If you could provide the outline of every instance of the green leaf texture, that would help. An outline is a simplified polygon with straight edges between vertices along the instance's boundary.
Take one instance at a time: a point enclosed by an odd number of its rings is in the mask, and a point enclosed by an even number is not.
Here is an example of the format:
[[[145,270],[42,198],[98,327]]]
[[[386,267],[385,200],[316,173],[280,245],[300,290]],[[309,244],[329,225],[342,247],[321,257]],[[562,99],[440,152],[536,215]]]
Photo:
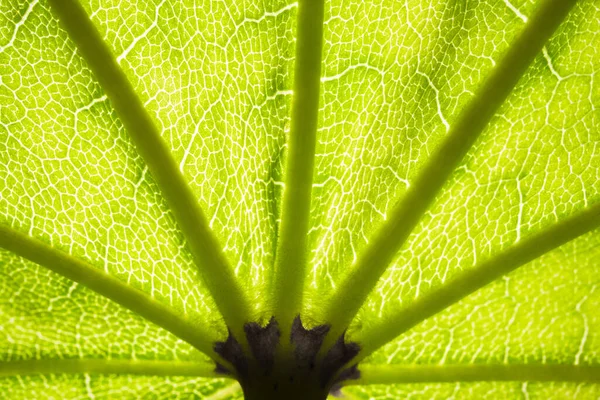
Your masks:
[[[318,125],[308,232],[302,319],[310,325],[321,324],[325,299],[329,299],[419,174],[488,77],[545,0],[386,0],[382,1],[326,0]],[[150,1],[82,0],[82,6],[108,46],[151,117],[195,197],[252,307],[249,319],[267,322],[276,306],[269,301],[275,285],[275,259],[281,215],[293,90],[297,3],[290,0],[154,0]],[[46,0],[9,0],[0,2],[0,225],[84,262],[134,289],[223,340],[228,329],[164,197],[102,88]],[[347,336],[366,345],[382,330],[393,331],[400,312],[456,278],[600,204],[600,4],[595,0],[579,0],[445,183],[351,323]],[[100,373],[83,369],[74,373],[12,374],[9,369],[19,361],[101,360],[208,364],[212,359],[175,335],[88,288],[0,248],[0,397],[12,399],[194,399],[242,399],[237,382],[211,376],[163,376],[150,372]],[[411,367],[533,366],[600,367],[600,230],[596,229],[544,254],[424,320],[384,346],[376,345],[360,365]],[[600,397],[600,379],[536,381],[460,376],[450,383],[427,377],[413,382],[370,382],[366,372],[364,379],[341,389],[346,399],[594,399]]]

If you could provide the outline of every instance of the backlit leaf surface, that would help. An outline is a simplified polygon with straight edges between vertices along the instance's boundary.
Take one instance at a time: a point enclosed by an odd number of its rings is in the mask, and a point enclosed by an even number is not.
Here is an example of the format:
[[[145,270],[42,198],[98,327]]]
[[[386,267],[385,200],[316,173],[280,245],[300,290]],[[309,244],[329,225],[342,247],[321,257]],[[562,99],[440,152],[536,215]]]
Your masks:
[[[447,1],[391,0],[369,3],[356,0],[326,0],[319,121],[308,242],[308,262],[303,319],[317,324],[324,298],[332,292],[406,190],[540,3],[533,0]],[[252,300],[253,318],[267,320],[272,307],[264,293],[272,287],[292,91],[297,3],[289,1],[147,1],[84,0],[83,5],[150,114],[208,220],[239,282]],[[42,241],[113,276],[224,338],[228,332],[167,204],[103,90],[45,0],[10,0],[0,3],[0,224]],[[559,222],[600,202],[600,5],[593,0],[580,0],[535,60],[442,189],[350,326],[350,339],[456,276]],[[596,230],[548,253],[433,316],[368,357],[366,364],[441,365],[600,365],[600,231]],[[92,291],[3,249],[0,253],[0,362],[27,360],[104,359],[208,362],[209,358],[175,336]],[[129,375],[65,374],[3,376],[0,370],[0,394],[9,399],[88,398],[226,399],[242,398],[238,384],[226,379]],[[341,391],[348,399],[503,399],[598,398],[600,388],[592,383],[540,382],[460,382],[349,386]]]

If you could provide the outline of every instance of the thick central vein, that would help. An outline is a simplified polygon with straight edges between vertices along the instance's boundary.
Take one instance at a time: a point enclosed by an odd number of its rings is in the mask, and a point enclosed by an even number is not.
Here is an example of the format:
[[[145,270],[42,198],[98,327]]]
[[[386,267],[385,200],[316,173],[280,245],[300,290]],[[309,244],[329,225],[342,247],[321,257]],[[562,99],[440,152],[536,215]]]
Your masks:
[[[545,0],[501,59],[471,101],[463,110],[438,149],[429,159],[404,196],[393,209],[387,220],[367,245],[327,303],[323,319],[332,324],[332,340],[347,327],[397,253],[416,226],[456,167],[475,142],[495,113],[508,96],[535,57],[566,16],[576,0]]]
[[[275,267],[273,298],[274,315],[280,325],[284,339],[288,337],[293,319],[300,312],[306,272],[306,240],[308,229],[318,117],[322,48],[324,0],[300,0],[298,6],[296,52],[290,130],[287,148],[281,223],[279,231]]]
[[[167,202],[183,235],[206,284],[228,326],[237,337],[243,338],[243,326],[250,314],[250,309],[246,294],[236,280],[233,270],[226,259],[216,238],[210,228],[197,200],[160,135],[159,131],[147,112],[128,80],[82,7],[76,0],[50,0],[51,6],[109,98],[137,149],[151,172]]]

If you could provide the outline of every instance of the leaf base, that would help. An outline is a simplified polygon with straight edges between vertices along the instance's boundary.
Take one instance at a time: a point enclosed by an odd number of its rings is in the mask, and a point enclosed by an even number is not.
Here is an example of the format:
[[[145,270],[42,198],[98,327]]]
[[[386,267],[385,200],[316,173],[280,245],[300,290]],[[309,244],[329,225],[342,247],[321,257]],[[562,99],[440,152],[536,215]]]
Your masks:
[[[258,399],[326,399],[329,394],[337,392],[343,380],[360,378],[360,373],[356,365],[342,370],[360,351],[358,344],[345,342],[343,333],[325,353],[321,359],[316,357],[329,330],[329,325],[321,325],[309,330],[303,327],[299,315],[293,321],[288,347],[279,347],[281,334],[276,319],[272,318],[264,328],[257,323],[247,323],[244,327],[246,338],[250,348],[251,356],[247,356],[234,336],[230,333],[226,341],[215,343],[214,350],[234,366],[235,371],[231,371],[217,363],[217,372],[235,375],[243,389],[245,400]]]

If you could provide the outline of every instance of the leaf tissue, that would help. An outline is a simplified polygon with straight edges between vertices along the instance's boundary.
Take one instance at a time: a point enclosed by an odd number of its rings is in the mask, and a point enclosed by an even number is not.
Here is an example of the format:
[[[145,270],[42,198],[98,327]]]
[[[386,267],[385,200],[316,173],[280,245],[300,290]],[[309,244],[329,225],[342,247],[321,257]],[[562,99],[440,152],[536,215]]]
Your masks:
[[[108,0],[7,0],[0,3],[0,397],[8,399],[327,399],[597,399],[600,395],[600,7],[596,0],[379,1],[337,0],[154,0],[143,2]]]

